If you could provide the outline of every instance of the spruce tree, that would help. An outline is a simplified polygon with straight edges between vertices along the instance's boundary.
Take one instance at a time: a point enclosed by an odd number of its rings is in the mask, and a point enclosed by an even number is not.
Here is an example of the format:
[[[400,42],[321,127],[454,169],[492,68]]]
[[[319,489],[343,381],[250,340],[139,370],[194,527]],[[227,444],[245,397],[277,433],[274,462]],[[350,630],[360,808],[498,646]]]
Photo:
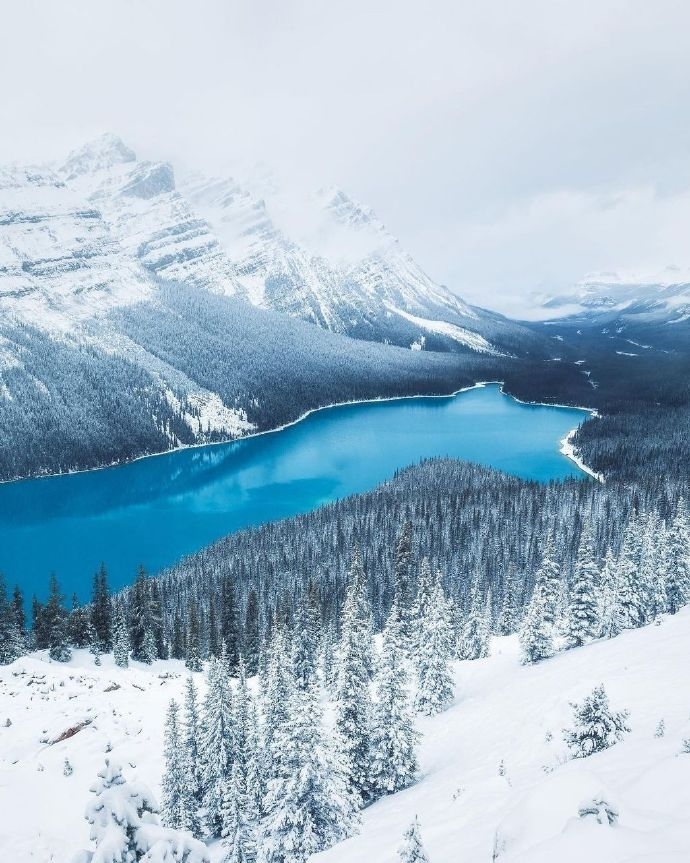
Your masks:
[[[247,814],[247,798],[239,765],[236,761],[231,770],[230,779],[226,786],[223,799],[221,815],[222,823],[221,833],[223,850],[222,863],[252,863],[255,859],[255,839],[253,829]]]
[[[200,756],[204,789],[203,802],[207,826],[212,835],[217,837],[221,836],[222,822],[221,812],[225,786],[229,779],[234,756],[232,695],[229,682],[229,669],[225,656],[221,655],[220,659],[212,659],[209,664],[206,696],[204,701],[200,748]]]
[[[477,584],[475,583],[472,590],[471,602],[468,615],[463,625],[458,646],[458,654],[460,659],[467,660],[474,660],[487,657],[489,653],[489,639],[490,631],[487,621],[486,604],[482,598]]]
[[[547,610],[548,603],[545,595],[546,589],[543,582],[538,582],[535,586],[519,635],[522,660],[523,664],[535,663],[554,655],[553,630],[552,616]]]
[[[452,650],[452,630],[449,605],[442,588],[439,572],[432,587],[430,596],[422,616],[416,624],[419,633],[418,646],[415,656],[415,663],[417,675],[417,687],[414,705],[417,712],[429,715],[437,714],[446,708],[454,699],[454,680],[451,666]]]
[[[617,567],[616,560],[611,550],[608,548],[598,578],[599,590],[597,614],[598,620],[597,633],[599,637],[608,638],[614,637],[620,633],[622,629],[619,607],[619,603],[617,587]]]
[[[187,621],[186,654],[185,665],[191,672],[200,672],[203,666],[201,661],[199,616],[197,606],[195,602],[191,601],[189,605]]]
[[[373,650],[371,632],[371,616],[367,592],[366,577],[358,551],[354,557],[349,576],[348,588],[342,614],[338,675],[335,696],[335,726],[343,742],[345,762],[349,777],[350,788],[365,801],[370,797],[371,743],[373,717],[370,690],[370,671],[373,661]]]
[[[426,854],[421,837],[419,820],[416,815],[404,835],[403,843],[398,852],[400,863],[429,863],[429,859]]]
[[[129,628],[122,610],[119,606],[115,614],[112,633],[114,662],[118,667],[127,668],[129,664],[130,646]]]
[[[406,520],[396,543],[394,559],[394,597],[401,622],[401,631],[406,647],[413,634],[411,622],[415,597],[412,573],[412,521]]]
[[[581,646],[597,636],[598,624],[598,612],[597,593],[598,569],[594,549],[594,536],[590,526],[583,531],[578,550],[570,593],[570,599],[567,626],[567,643],[569,647]]]
[[[79,649],[87,647],[91,643],[92,633],[92,625],[88,609],[80,605],[78,597],[75,592],[72,597],[72,607],[68,617],[68,629],[69,639],[72,646]]]
[[[311,855],[327,849],[352,834],[358,825],[357,807],[360,797],[350,787],[348,771],[342,759],[339,745],[324,730],[322,714],[315,687],[299,690],[292,680],[284,720],[275,732],[284,755],[279,772],[269,784],[264,804],[265,816],[261,824],[260,863],[305,863]]]
[[[572,703],[574,728],[564,730],[564,738],[574,758],[583,758],[604,750],[621,740],[624,734],[630,731],[627,723],[628,711],[616,712],[612,711],[603,685],[599,685],[581,704]]]
[[[238,614],[236,595],[233,583],[230,577],[224,577],[221,582],[221,589],[219,603],[220,640],[225,646],[228,665],[233,676],[237,672],[240,652]]]
[[[675,514],[667,532],[665,563],[667,608],[670,614],[676,614],[683,605],[687,603],[690,596],[690,530],[685,502],[681,496],[677,504]]]
[[[164,861],[168,863],[209,863],[210,859],[205,845],[185,832],[163,827],[159,821],[157,803],[149,789],[140,782],[126,781],[119,766],[106,760],[105,767],[99,771],[97,782],[90,789],[94,796],[87,806],[85,816],[90,826],[91,839],[95,844],[95,851],[85,851],[78,855],[74,860],[104,863],[134,863],[138,861]]]
[[[48,599],[42,613],[46,629],[50,658],[55,661],[64,662],[71,660],[71,651],[69,646],[68,617],[57,579],[54,575],[50,578]]]
[[[543,611],[546,623],[552,626],[554,633],[559,629],[562,604],[562,579],[560,566],[557,562],[555,536],[550,532],[545,543],[540,566],[535,578],[535,582],[540,585],[543,605]]]
[[[259,668],[260,635],[259,628],[259,617],[258,598],[255,590],[250,589],[247,601],[245,620],[243,647],[243,654],[246,665],[246,672],[249,677],[257,675]]]
[[[375,708],[371,778],[376,796],[394,793],[413,783],[417,777],[418,769],[416,750],[419,736],[414,724],[407,690],[408,682],[402,629],[395,601],[383,632],[383,646],[376,677],[376,685],[378,698]]]
[[[197,812],[197,806],[190,780],[190,766],[188,762],[188,753],[182,738],[179,722],[179,707],[176,701],[171,700],[167,712],[164,735],[164,771],[162,782],[161,815],[165,826],[178,830],[186,830],[195,835],[199,835],[200,827]]]
[[[112,612],[109,588],[107,578],[107,570],[103,562],[94,577],[91,610],[91,620],[100,651],[109,652],[112,648]]]
[[[203,787],[200,752],[201,727],[199,715],[197,688],[191,675],[185,681],[184,708],[184,743],[187,753],[187,762],[189,766],[192,791],[197,802],[201,802],[203,795]]]
[[[4,579],[0,574],[0,664],[9,664],[24,653],[24,643],[23,636],[18,619],[15,605],[8,598]]]
[[[498,622],[498,634],[505,636],[514,633],[518,627],[519,621],[517,593],[517,587],[514,567],[511,565],[508,569],[504,579],[502,604]]]
[[[130,606],[129,610],[131,655],[132,659],[150,665],[157,656],[157,650],[153,626],[151,598],[149,580],[146,572],[142,565],[139,569],[137,577],[130,591]]]

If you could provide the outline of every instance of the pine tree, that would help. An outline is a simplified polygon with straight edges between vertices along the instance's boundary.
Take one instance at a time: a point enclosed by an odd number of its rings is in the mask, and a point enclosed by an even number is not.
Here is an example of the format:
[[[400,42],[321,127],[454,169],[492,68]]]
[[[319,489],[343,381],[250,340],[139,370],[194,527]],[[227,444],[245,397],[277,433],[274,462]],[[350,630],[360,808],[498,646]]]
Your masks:
[[[292,669],[287,634],[282,624],[277,624],[274,628],[267,653],[266,668],[260,689],[261,696],[263,735],[262,748],[263,752],[261,768],[262,784],[268,783],[281,773],[281,766],[285,756],[277,730],[284,725],[287,720],[288,701],[292,683]]]
[[[193,672],[200,672],[202,668],[200,645],[199,617],[196,603],[192,601],[189,606],[187,620],[186,655],[185,664],[188,669]]]
[[[465,660],[475,660],[488,656],[489,650],[489,638],[490,632],[487,622],[486,604],[482,599],[477,585],[473,585],[470,609],[462,628],[458,649],[459,658]]]
[[[182,738],[179,723],[179,705],[172,699],[167,710],[164,737],[164,760],[165,766],[162,782],[162,804],[161,811],[163,823],[168,827],[178,830],[186,830],[195,835],[199,834],[200,828],[197,812],[197,805],[190,780],[191,769],[188,760],[188,753]]]
[[[49,648],[49,634],[45,612],[45,608],[34,595],[32,598],[32,623],[33,645],[36,650],[43,650]]]
[[[94,576],[91,609],[91,620],[100,651],[109,652],[112,648],[112,611],[105,564],[102,563],[100,569]]]
[[[122,610],[119,607],[115,614],[113,626],[113,647],[114,661],[117,666],[123,668],[127,668],[129,664],[130,644],[129,630]]]
[[[559,629],[562,603],[562,581],[561,570],[556,558],[556,545],[554,535],[549,533],[544,548],[541,563],[534,582],[540,585],[543,604],[543,612],[545,616],[545,622],[553,627],[554,633]]]
[[[87,647],[91,643],[92,629],[91,620],[88,609],[80,605],[78,597],[75,592],[72,598],[72,609],[69,614],[67,623],[69,640],[72,646],[79,649]]]
[[[336,706],[335,726],[343,742],[345,763],[349,776],[350,788],[366,801],[370,795],[372,712],[370,689],[370,671],[373,661],[373,651],[371,633],[371,616],[367,592],[366,578],[360,555],[356,552],[350,571],[347,595],[343,605],[338,675],[335,697]]]
[[[408,684],[402,630],[395,601],[383,632],[383,647],[376,678],[378,700],[375,707],[373,753],[371,776],[376,795],[382,795],[394,793],[415,782],[418,771],[416,748],[419,739],[410,708],[407,688]]]
[[[204,789],[203,800],[207,825],[213,836],[220,836],[222,827],[221,811],[225,786],[229,779],[234,757],[232,694],[229,683],[229,669],[224,654],[218,659],[212,659],[209,664],[207,690],[204,702],[202,731],[200,745],[200,756]]]
[[[316,631],[318,626],[312,615],[312,611],[307,604],[299,607],[296,617],[292,643],[292,662],[296,681],[299,688],[305,689],[315,684],[317,669],[318,643]]]
[[[201,732],[199,715],[197,690],[191,674],[185,682],[184,709],[184,720],[185,724],[184,743],[187,753],[187,763],[189,767],[192,792],[197,802],[201,802],[203,794],[203,786],[200,760],[200,738]]]
[[[249,677],[253,676],[257,674],[259,669],[259,655],[260,643],[259,620],[258,598],[255,590],[251,589],[247,600],[244,631],[243,654],[246,665],[246,672]]]
[[[617,593],[617,570],[616,561],[612,551],[608,548],[598,578],[599,588],[598,611],[598,636],[605,638],[612,638],[619,634],[622,628],[619,611],[619,605]]]
[[[419,820],[416,815],[411,824],[405,832],[404,837],[403,844],[398,852],[400,863],[429,863],[429,859],[426,854],[421,837]]]
[[[97,782],[90,789],[95,798],[87,805],[85,817],[91,826],[91,838],[95,845],[95,852],[84,851],[75,858],[75,862],[112,863],[134,863],[140,861],[175,863],[210,863],[206,845],[183,832],[161,826],[158,817],[158,806],[150,790],[142,783],[125,781],[120,766],[106,761],[105,767],[99,771]]]
[[[22,655],[24,651],[24,644],[23,633],[20,626],[15,605],[8,598],[4,578],[0,575],[0,664],[9,664]]]
[[[360,796],[350,789],[348,771],[341,758],[339,745],[326,735],[315,686],[302,691],[291,682],[285,719],[275,732],[284,755],[279,772],[270,782],[264,803],[265,817],[263,821],[260,848],[260,863],[303,863],[313,854],[323,851],[352,834],[358,825],[357,804]]]
[[[639,569],[636,552],[638,548],[637,523],[631,520],[626,528],[620,553],[616,562],[615,575],[615,596],[617,624],[620,630],[638,627],[643,624],[645,607],[644,598],[639,581]]]
[[[544,583],[536,583],[519,635],[523,664],[531,664],[552,656],[554,652],[552,615],[547,612],[547,603]]]
[[[148,576],[144,568],[140,567],[137,577],[130,591],[130,607],[129,611],[131,654],[132,659],[150,665],[157,656],[157,650],[153,628],[152,610],[150,589]]]
[[[498,634],[504,636],[509,635],[515,632],[519,623],[517,592],[517,587],[514,569],[512,565],[508,569],[504,580],[503,595],[501,610],[498,621]]]
[[[615,712],[610,709],[608,698],[603,685],[599,685],[581,704],[572,703],[574,728],[564,730],[564,738],[574,758],[583,758],[604,750],[621,740],[624,734],[630,731],[626,721],[628,717],[627,711]]]
[[[64,662],[69,661],[72,655],[69,645],[69,638],[67,622],[68,616],[63,603],[63,599],[56,576],[50,578],[48,599],[42,613],[47,634],[50,658],[55,661]]]
[[[401,622],[401,631],[406,647],[412,647],[410,640],[413,635],[411,621],[415,596],[412,578],[412,521],[406,520],[396,543],[394,559],[394,597]]]
[[[574,574],[570,592],[570,600],[567,627],[567,642],[569,647],[580,646],[596,637],[598,626],[597,590],[598,570],[594,550],[594,535],[591,527],[586,527],[582,534],[576,560]]]
[[[231,674],[237,674],[240,650],[239,635],[238,612],[234,586],[230,577],[225,577],[221,582],[221,589],[219,601],[220,635],[221,641],[225,646],[228,664]]]
[[[444,594],[439,572],[432,587],[429,599],[422,616],[416,624],[419,633],[418,646],[415,656],[415,661],[418,681],[414,707],[418,712],[428,715],[438,714],[454,700],[454,680],[450,664],[452,653],[452,631],[449,605]]]
[[[223,799],[221,814],[222,823],[221,834],[224,852],[221,863],[252,863],[255,858],[255,839],[252,827],[247,814],[247,799],[239,765],[236,761],[232,768],[229,782],[227,783]]]
[[[669,613],[674,614],[687,602],[690,595],[690,528],[684,499],[680,498],[666,538],[666,557],[665,561],[667,606]]]

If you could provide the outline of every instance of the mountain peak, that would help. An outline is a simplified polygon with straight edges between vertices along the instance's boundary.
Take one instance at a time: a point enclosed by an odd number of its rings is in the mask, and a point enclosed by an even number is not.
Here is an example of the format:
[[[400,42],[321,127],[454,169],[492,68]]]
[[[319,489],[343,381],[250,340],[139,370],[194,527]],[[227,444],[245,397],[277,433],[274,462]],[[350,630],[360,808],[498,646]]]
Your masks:
[[[87,173],[91,173],[117,165],[136,161],[136,154],[117,136],[111,133],[104,133],[70,153],[60,170],[70,179]]]

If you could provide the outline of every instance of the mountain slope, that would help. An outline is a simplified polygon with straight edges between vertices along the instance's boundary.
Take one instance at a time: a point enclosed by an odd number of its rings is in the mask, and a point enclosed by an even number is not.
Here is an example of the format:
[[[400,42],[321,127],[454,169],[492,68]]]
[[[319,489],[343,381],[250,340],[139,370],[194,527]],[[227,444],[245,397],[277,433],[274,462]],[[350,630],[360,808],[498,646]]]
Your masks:
[[[684,738],[690,737],[687,690],[677,684],[686,678],[685,658],[690,650],[690,611],[686,609],[654,626],[626,632],[615,639],[572,650],[532,667],[519,666],[515,638],[495,639],[490,659],[457,663],[457,702],[439,717],[421,719],[421,777],[417,784],[364,810],[361,834],[312,859],[326,863],[353,863],[364,860],[395,863],[403,832],[416,814],[431,863],[483,863],[491,859],[505,863],[577,863],[682,863],[690,853],[690,755],[681,752]],[[45,862],[66,859],[88,844],[88,826],[82,816],[91,785],[106,756],[123,765],[127,778],[138,778],[160,793],[164,712],[171,697],[181,701],[186,672],[180,661],[167,661],[118,669],[106,655],[98,668],[89,652],[79,650],[67,665],[49,661],[44,654],[34,654],[0,668],[0,695],[4,707],[0,727],[0,810],[3,814],[0,854],[4,860]],[[603,681],[614,709],[629,708],[631,732],[622,743],[588,759],[565,761],[561,730],[571,722],[570,701],[580,700]],[[579,817],[579,808],[603,797],[619,814],[617,825],[599,824],[594,816]],[[212,861],[219,862],[224,851],[217,842],[211,849]],[[66,757],[74,770],[70,776],[62,775]],[[665,724],[664,737],[654,736],[661,718]]]

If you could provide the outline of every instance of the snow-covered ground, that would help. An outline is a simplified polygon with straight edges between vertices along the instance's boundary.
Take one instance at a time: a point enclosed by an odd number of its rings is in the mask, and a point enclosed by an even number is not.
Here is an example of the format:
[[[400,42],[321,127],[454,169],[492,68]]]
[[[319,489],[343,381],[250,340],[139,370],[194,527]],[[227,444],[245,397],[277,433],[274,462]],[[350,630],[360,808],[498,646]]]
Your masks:
[[[457,664],[457,702],[441,716],[422,720],[421,779],[414,787],[377,803],[364,812],[361,834],[313,859],[327,863],[394,863],[403,832],[417,813],[430,863],[484,863],[493,859],[510,863],[622,863],[679,863],[690,859],[690,755],[682,752],[684,739],[690,737],[690,608],[661,623],[563,654],[536,666],[520,667],[515,637],[495,639],[490,659]],[[140,779],[159,791],[164,712],[170,697],[180,698],[186,673],[181,663],[172,661],[120,670],[107,658],[96,668],[91,655],[82,651],[66,666],[34,654],[0,670],[0,859],[14,863],[68,861],[74,851],[88,845],[88,828],[83,816],[90,786],[109,749],[129,777]],[[603,681],[613,709],[629,709],[631,732],[622,743],[587,759],[568,762],[561,732],[570,722],[570,701],[579,701]],[[617,825],[599,824],[594,816],[578,817],[580,807],[602,798],[620,813]],[[70,776],[62,775],[65,757],[75,768]],[[663,718],[666,732],[660,738],[654,733]],[[212,849],[213,861],[220,859],[220,847]]]

